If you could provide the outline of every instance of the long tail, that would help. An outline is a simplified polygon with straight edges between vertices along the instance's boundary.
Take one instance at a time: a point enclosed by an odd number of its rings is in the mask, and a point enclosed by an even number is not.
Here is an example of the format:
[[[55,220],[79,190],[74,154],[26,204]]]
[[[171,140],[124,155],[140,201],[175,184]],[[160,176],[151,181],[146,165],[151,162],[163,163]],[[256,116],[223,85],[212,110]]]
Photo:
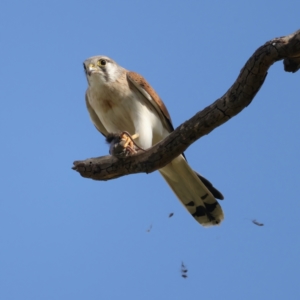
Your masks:
[[[208,226],[220,224],[224,217],[222,209],[215,197],[223,199],[223,195],[213,187],[211,183],[206,179],[192,170],[183,156],[181,154],[169,164],[163,168],[159,170],[162,175],[178,198],[195,219],[204,226]]]

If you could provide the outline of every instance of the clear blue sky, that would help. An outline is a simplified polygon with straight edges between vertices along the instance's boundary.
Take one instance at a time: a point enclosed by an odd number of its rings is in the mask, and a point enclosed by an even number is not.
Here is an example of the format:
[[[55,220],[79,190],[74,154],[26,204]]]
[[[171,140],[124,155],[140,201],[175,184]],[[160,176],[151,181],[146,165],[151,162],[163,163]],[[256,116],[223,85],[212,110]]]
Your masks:
[[[300,5],[299,1],[101,1],[11,1],[2,0],[0,12],[1,108],[0,112],[1,152],[0,246],[0,300],[29,299],[82,299],[86,300],[105,299],[299,299],[300,208],[299,189],[300,165],[299,155],[300,149],[300,74],[284,73],[281,61],[270,68],[266,82],[251,105],[236,117],[192,145],[186,152],[190,164],[215,184],[226,195],[222,204],[226,219],[220,227],[204,229],[187,213],[158,173],[133,175],[107,182],[99,182],[85,179],[71,169],[73,161],[108,154],[108,147],[89,119],[83,96],[87,85],[81,63],[89,56],[104,54],[111,57],[124,67],[142,74],[161,96],[169,110],[175,127],[224,94],[234,81],[245,62],[257,48],[272,38],[292,33],[300,28],[299,17]],[[189,270],[187,279],[181,278],[180,267],[182,260]],[[252,218],[264,223],[264,228],[253,225]],[[172,211],[175,216],[167,218]]]

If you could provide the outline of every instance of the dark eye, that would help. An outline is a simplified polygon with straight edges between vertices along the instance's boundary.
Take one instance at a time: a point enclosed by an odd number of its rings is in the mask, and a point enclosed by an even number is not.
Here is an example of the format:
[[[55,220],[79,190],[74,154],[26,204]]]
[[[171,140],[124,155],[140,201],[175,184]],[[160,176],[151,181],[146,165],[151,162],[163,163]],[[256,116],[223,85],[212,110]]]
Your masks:
[[[105,59],[101,59],[98,61],[98,65],[101,66],[105,66],[106,64],[107,63]]]

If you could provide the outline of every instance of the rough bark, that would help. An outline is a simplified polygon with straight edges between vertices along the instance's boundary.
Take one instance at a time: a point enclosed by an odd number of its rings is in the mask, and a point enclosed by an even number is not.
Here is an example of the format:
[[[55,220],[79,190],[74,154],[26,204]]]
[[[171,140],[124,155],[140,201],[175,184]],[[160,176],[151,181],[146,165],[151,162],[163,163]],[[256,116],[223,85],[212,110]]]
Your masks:
[[[108,180],[120,177],[125,175],[144,172],[148,173],[152,172],[164,166],[185,150],[198,139],[207,134],[236,115],[249,105],[261,87],[267,75],[268,70],[272,64],[280,60],[284,60],[284,70],[288,72],[296,72],[300,67],[300,29],[293,34],[283,37],[273,39],[267,42],[262,46],[258,48],[246,63],[235,82],[223,96],[188,120],[181,125],[165,139],[151,148],[144,152],[142,151],[134,155],[123,158],[117,158],[113,156],[106,156],[88,159],[81,161],[74,161],[73,169],[77,171],[84,177],[99,180]]]

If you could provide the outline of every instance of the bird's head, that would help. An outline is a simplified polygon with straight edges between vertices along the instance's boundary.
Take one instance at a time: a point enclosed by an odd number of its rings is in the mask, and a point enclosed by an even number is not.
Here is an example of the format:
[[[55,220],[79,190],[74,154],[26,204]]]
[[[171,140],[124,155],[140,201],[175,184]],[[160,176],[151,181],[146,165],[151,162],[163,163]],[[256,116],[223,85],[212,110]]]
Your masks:
[[[118,79],[120,75],[124,72],[124,69],[120,66],[113,60],[106,56],[94,56],[85,60],[83,64],[85,73],[88,81],[89,85],[95,84],[99,85],[100,84],[105,84],[111,82],[113,82]]]

